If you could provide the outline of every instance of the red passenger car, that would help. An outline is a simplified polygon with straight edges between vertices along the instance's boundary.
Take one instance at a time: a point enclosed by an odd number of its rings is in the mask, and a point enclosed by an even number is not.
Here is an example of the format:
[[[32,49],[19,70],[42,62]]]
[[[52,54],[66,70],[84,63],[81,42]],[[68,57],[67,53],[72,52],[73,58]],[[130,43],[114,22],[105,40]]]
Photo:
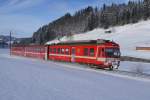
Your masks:
[[[27,45],[29,46],[25,45],[27,46],[13,46],[11,49],[11,54],[14,55],[23,56],[37,58],[44,59],[45,57],[45,46],[43,45],[44,46],[38,45]]]
[[[45,59],[45,46],[44,45],[40,46],[42,45],[29,45],[31,46],[26,46],[25,49],[25,56],[28,57],[36,58]]]
[[[53,60],[63,61],[72,62],[82,63],[95,65],[99,67],[100,68],[108,68],[112,69],[115,68],[113,67],[118,68],[120,64],[120,50],[119,45],[112,41],[106,40],[86,40],[84,41],[79,41],[61,42],[56,44],[52,44],[47,46],[47,54],[48,59]]]
[[[11,54],[14,55],[20,56],[24,56],[25,48],[24,46],[15,46],[11,47]]]

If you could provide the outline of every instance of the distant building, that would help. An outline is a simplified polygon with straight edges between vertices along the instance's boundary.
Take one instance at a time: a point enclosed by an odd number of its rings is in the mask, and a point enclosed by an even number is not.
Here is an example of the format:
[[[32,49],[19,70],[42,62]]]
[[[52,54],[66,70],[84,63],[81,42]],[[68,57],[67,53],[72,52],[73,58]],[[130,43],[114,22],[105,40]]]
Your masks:
[[[141,45],[140,47],[136,47],[136,50],[139,51],[150,51],[150,46],[148,47],[144,46],[142,47]]]
[[[0,39],[0,48],[7,48],[8,47],[8,43],[4,42],[4,40],[2,39]]]

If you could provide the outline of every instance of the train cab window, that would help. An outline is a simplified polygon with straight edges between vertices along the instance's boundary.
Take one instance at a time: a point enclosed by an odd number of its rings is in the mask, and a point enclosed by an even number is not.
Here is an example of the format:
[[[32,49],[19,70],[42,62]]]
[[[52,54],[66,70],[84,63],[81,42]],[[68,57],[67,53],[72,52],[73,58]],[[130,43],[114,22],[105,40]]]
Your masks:
[[[120,52],[118,48],[106,48],[105,51],[106,56],[111,57],[120,57]]]
[[[84,48],[84,56],[88,56],[88,48]]]
[[[94,56],[94,48],[90,48],[89,56],[90,54],[90,56]]]
[[[57,50],[58,54],[62,53],[61,52],[61,49],[59,47]]]
[[[68,47],[65,51],[68,56],[69,54],[69,50]]]

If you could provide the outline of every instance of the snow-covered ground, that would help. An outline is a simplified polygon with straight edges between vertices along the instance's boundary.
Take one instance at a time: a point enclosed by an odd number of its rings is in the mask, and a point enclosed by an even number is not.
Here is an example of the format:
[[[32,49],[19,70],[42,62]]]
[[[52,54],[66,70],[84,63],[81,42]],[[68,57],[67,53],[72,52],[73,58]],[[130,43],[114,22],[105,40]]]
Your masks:
[[[134,62],[124,61],[122,61],[120,66],[119,69],[119,70],[124,71],[134,72],[138,73],[142,73],[145,74],[143,73],[148,74],[150,75],[150,63]]]
[[[81,69],[75,68],[74,69],[70,66],[67,64],[60,64],[55,62],[38,60],[34,59],[19,57],[12,56],[10,57],[7,51],[8,50],[4,50],[0,49],[0,100],[149,100],[150,98],[150,94],[149,96],[150,90],[150,81],[147,80],[147,81],[140,79],[137,80],[133,78],[124,77],[120,77],[116,75],[114,76],[110,74],[98,72],[95,72],[91,70],[86,70],[86,68]],[[123,63],[128,65],[129,62],[125,62],[127,63]],[[65,67],[68,66],[70,67]]]
[[[106,30],[99,28],[92,31],[81,34],[74,35],[71,39],[76,40],[88,40],[105,39],[112,40],[120,44],[121,48],[121,51],[123,56],[127,56],[143,58],[150,59],[150,50],[149,52],[141,51],[136,51],[136,47],[139,46],[146,46],[150,47],[150,20],[146,21],[140,21],[139,23],[133,24],[129,24],[127,25],[114,27]],[[59,40],[64,41],[68,40],[68,38],[66,37],[64,37]],[[48,44],[55,42],[59,42],[58,40],[54,40],[47,43]],[[109,30],[113,31],[111,32],[113,33],[106,33],[104,32]]]

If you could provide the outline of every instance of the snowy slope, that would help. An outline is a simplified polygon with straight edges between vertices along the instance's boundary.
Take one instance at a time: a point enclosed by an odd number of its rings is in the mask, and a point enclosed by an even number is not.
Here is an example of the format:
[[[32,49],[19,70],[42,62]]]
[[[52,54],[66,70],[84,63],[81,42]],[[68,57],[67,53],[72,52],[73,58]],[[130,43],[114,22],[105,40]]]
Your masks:
[[[136,46],[140,46],[142,45],[146,46],[150,46],[150,20],[146,21],[140,21],[139,23],[133,24],[129,24],[127,25],[114,27],[106,30],[99,28],[89,32],[75,35],[71,38],[74,40],[87,40],[103,39],[107,39],[112,40],[120,44],[121,49],[122,53],[122,55],[129,56],[133,56],[141,58],[145,58],[150,59],[150,52],[146,52],[136,51]],[[66,41],[68,40],[67,37],[63,37],[62,39],[61,37],[61,41]],[[55,42],[59,42],[58,40],[54,40],[47,43],[48,44]],[[112,33],[106,33],[104,32],[111,29]]]

